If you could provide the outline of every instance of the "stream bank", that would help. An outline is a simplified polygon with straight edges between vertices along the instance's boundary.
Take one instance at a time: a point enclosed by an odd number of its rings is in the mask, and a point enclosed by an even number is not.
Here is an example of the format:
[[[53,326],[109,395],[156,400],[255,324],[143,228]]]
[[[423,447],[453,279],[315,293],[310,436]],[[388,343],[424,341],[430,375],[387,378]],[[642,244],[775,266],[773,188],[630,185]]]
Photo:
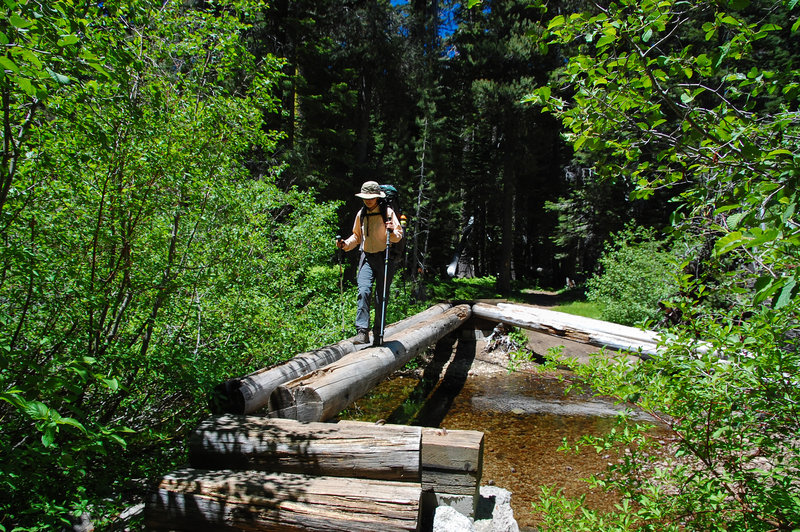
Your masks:
[[[585,450],[578,454],[558,451],[564,441],[572,443],[583,435],[603,435],[612,428],[621,409],[611,401],[594,397],[591,393],[565,390],[576,377],[568,371],[541,372],[535,362],[517,363],[513,372],[509,371],[509,354],[501,349],[488,350],[490,329],[485,323],[475,323],[441,342],[424,356],[419,366],[395,374],[345,411],[341,417],[369,421],[483,431],[485,436],[482,486],[496,486],[510,491],[514,516],[522,530],[533,530],[538,521],[531,510],[531,503],[538,501],[543,485],[563,489],[565,495],[573,497],[585,495],[587,508],[611,510],[618,499],[615,495],[591,488],[583,479],[602,472],[617,457]],[[598,352],[598,348],[526,330],[529,348],[538,355],[546,353],[549,348],[564,345],[564,355],[585,359]]]

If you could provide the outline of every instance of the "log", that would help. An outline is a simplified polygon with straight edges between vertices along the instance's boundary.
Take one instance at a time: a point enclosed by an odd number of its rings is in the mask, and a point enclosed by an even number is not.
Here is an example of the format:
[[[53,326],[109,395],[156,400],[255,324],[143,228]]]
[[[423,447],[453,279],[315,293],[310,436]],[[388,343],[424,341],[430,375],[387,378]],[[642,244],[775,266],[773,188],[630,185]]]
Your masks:
[[[422,485],[423,491],[472,496],[476,502],[479,495],[479,486],[482,473],[484,437],[483,432],[468,430],[448,430],[436,428],[424,428],[422,432],[422,448],[421,453]]]
[[[607,347],[618,351],[628,351],[637,352],[645,356],[657,354],[658,349],[659,335],[653,331],[646,331],[609,322],[534,307],[512,304],[500,303],[495,306],[483,303],[477,303],[472,307],[475,316],[532,330],[603,348]]]
[[[383,346],[368,349],[347,355],[340,360],[310,374],[278,386],[270,398],[270,416],[285,417],[302,421],[323,421],[333,417],[350,404],[364,395],[375,385],[405,364],[420,352],[455,330],[471,316],[470,305],[459,305],[441,314],[388,337]]]
[[[145,511],[145,525],[147,530],[183,530],[187,531],[250,530],[371,531],[406,530],[417,530],[421,485],[408,482],[332,477],[319,477],[285,473],[268,473],[259,471],[203,470],[184,468],[166,475],[148,501]]]
[[[484,432],[469,430],[449,430],[438,428],[423,428],[422,433],[422,445],[421,460],[423,468],[444,470],[458,472],[481,473],[483,459]]]
[[[280,365],[259,370],[241,378],[229,380],[215,387],[209,405],[213,413],[251,414],[267,406],[271,392],[279,385],[299,377],[340,359],[346,355],[364,348],[369,344],[354,344],[356,337],[351,338],[309,352],[303,353]],[[429,308],[422,312],[388,326],[385,337],[406,329],[431,317],[442,313],[453,306],[448,303],[440,303]]]
[[[239,469],[299,473],[313,475],[420,482],[420,468],[421,428],[397,425],[376,425],[372,423],[333,424],[329,423],[301,423],[295,420],[268,418],[256,416],[221,415],[202,422],[189,438],[189,462],[192,467],[200,469]]]

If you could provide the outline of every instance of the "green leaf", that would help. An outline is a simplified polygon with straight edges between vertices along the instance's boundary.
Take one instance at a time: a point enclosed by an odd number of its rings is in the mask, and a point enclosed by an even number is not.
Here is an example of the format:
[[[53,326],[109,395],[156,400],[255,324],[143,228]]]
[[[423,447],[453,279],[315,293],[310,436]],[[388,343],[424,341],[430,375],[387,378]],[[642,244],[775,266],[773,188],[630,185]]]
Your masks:
[[[766,300],[780,288],[782,283],[770,276],[761,276],[756,282],[754,286],[755,293],[754,300],[754,304],[760,304]]]
[[[734,213],[727,217],[726,221],[728,228],[732,230],[736,230],[744,217],[745,217],[745,213],[739,212],[741,213]]]
[[[71,82],[70,78],[61,74],[57,73],[47,67],[46,70],[53,80],[62,85],[66,85]]]
[[[748,239],[744,238],[742,232],[738,231],[734,231],[719,239],[715,244],[714,249],[714,253],[717,255],[722,255],[729,252],[734,249],[743,245]]]
[[[785,283],[774,303],[774,308],[778,309],[785,306],[790,303],[793,298],[797,295],[797,288],[798,288],[796,279],[793,275]]]
[[[755,247],[776,240],[780,235],[780,230],[773,228],[763,231],[760,229],[753,229],[747,233],[745,233],[745,237],[746,241],[744,245],[747,247]]]
[[[58,46],[63,47],[73,45],[79,42],[79,38],[75,35],[66,35],[59,39],[57,43]]]
[[[38,420],[49,419],[49,411],[48,407],[44,404],[40,402],[36,401],[30,401],[25,406],[25,410],[26,414],[34,420]]]
[[[597,47],[603,47],[616,41],[616,36],[614,35],[605,35],[599,39],[598,40],[596,44]]]
[[[715,209],[714,214],[716,215],[733,210],[740,209],[742,205],[738,204],[733,204],[731,205],[726,205]]]
[[[59,420],[58,423],[61,424],[72,426],[78,429],[86,435],[87,431],[83,424],[73,418],[65,417]]]
[[[19,67],[9,58],[5,56],[0,56],[0,64],[3,68],[11,71],[18,74],[20,71]]]
[[[21,77],[16,78],[18,84],[28,95],[32,97],[36,97],[37,93],[37,89],[33,84],[30,79]]]
[[[28,20],[23,18],[15,13],[8,19],[11,24],[15,27],[19,29],[23,29],[29,27],[32,23]]]
[[[793,154],[792,152],[786,149],[775,149],[777,150],[770,151],[768,154],[770,157],[778,155],[785,155],[792,156]]]
[[[57,429],[55,425],[48,425],[42,435],[41,440],[45,448],[53,446]]]
[[[555,28],[560,27],[564,25],[566,21],[565,17],[563,15],[559,15],[551,19],[551,20],[548,25],[548,30],[551,30]]]

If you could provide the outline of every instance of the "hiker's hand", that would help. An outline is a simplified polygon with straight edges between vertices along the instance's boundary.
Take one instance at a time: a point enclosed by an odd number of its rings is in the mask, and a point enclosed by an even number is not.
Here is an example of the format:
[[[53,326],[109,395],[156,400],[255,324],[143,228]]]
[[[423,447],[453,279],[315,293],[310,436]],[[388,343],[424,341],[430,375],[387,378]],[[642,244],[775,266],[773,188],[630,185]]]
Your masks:
[[[343,249],[344,245],[344,240],[340,239],[336,241],[336,247],[340,249]]]
[[[386,223],[386,228],[388,232],[393,233],[395,227],[393,221],[389,220]]]

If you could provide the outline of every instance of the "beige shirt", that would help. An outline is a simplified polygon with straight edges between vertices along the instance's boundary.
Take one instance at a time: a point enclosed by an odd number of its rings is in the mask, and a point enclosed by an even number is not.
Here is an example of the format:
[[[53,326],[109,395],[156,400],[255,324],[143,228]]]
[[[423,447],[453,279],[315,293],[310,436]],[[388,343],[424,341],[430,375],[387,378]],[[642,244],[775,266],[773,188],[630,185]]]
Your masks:
[[[361,214],[363,209],[359,210],[356,216],[353,228],[353,234],[344,241],[344,251],[350,251],[360,244],[362,250],[368,253],[384,252],[386,248],[386,227],[383,218],[380,214],[380,206],[374,208],[366,212],[376,214],[365,216],[366,220],[362,223]],[[394,231],[390,234],[389,239],[391,243],[398,243],[403,237],[403,229],[395,212],[389,207],[387,207],[387,219],[391,219],[394,225]]]

